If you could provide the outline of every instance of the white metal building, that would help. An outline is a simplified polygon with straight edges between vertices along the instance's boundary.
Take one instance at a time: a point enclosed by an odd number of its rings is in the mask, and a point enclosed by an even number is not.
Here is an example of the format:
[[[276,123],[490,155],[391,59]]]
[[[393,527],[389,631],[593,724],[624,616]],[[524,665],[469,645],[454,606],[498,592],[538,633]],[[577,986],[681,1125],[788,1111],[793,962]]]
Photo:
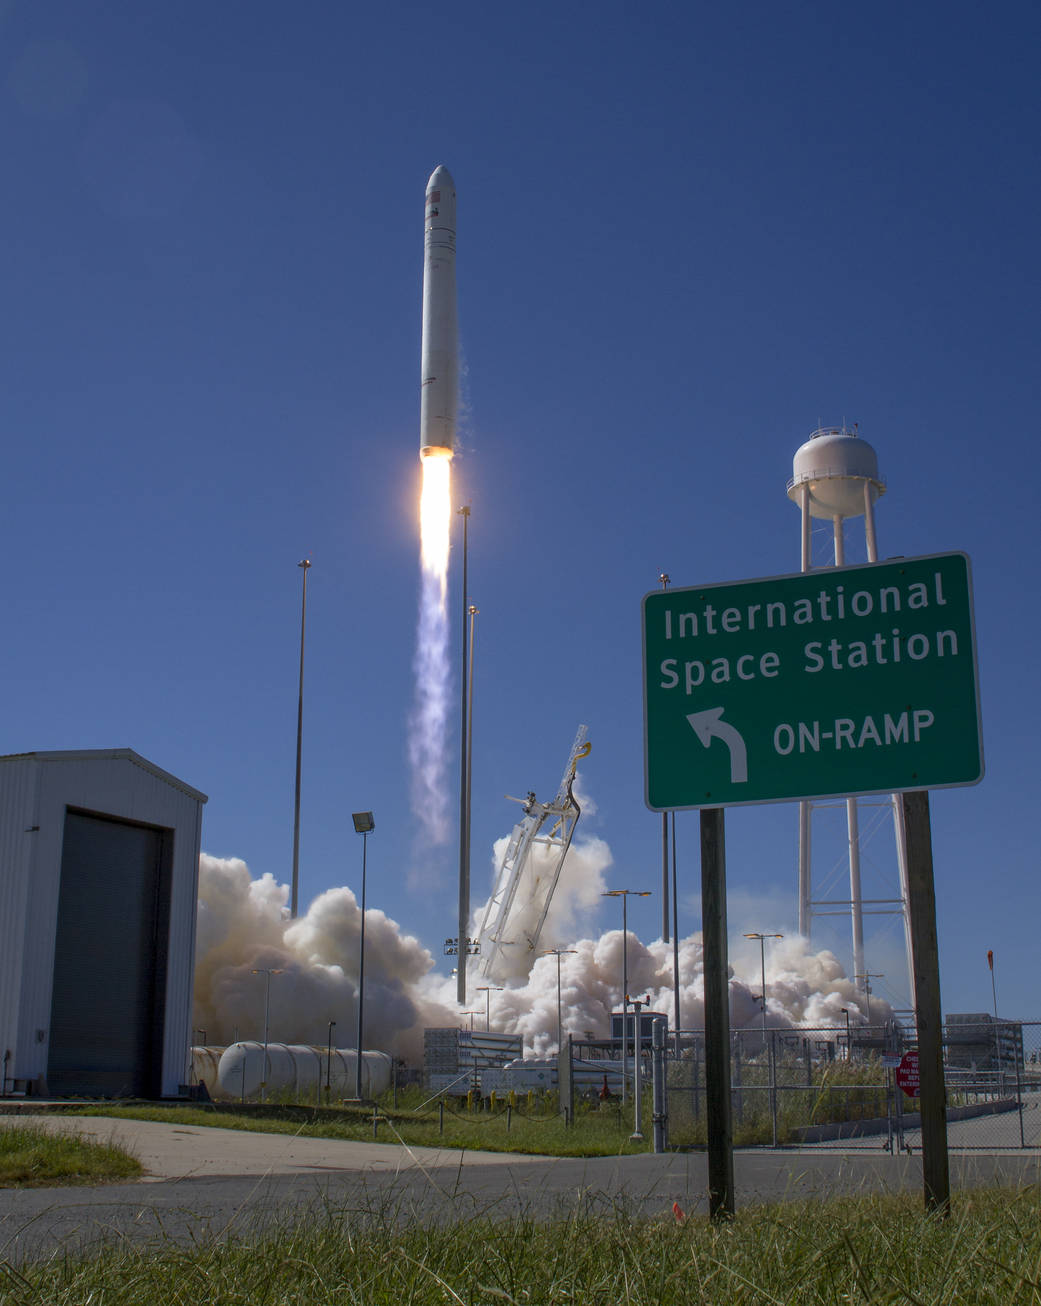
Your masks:
[[[173,1096],[184,1081],[190,1030],[202,807],[207,797],[128,749],[28,753],[0,757],[0,1043],[6,1092],[17,1086],[61,1096]]]

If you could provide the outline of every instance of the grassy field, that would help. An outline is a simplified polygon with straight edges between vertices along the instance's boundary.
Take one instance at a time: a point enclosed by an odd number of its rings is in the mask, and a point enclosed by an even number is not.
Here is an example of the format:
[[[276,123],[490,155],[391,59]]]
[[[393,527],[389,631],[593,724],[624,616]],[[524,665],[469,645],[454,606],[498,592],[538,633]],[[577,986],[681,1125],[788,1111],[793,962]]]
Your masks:
[[[447,1098],[443,1111],[419,1088],[400,1092],[395,1106],[391,1092],[380,1099],[375,1135],[372,1109],[341,1106],[323,1107],[286,1100],[242,1104],[230,1102],[193,1106],[121,1106],[84,1108],[89,1114],[164,1121],[192,1126],[206,1125],[317,1137],[405,1142],[409,1145],[583,1157],[637,1153],[652,1150],[651,1095],[648,1087],[642,1097],[643,1144],[629,1141],[634,1127],[631,1101],[624,1111],[616,1099],[603,1103],[587,1100],[578,1103],[574,1124],[568,1127],[558,1112],[555,1093],[530,1100],[523,1094],[512,1111],[500,1100],[492,1109],[468,1109],[461,1099]],[[882,1069],[868,1065],[833,1064],[820,1072],[814,1085],[778,1092],[778,1142],[792,1142],[799,1127],[828,1121],[858,1119],[886,1113],[885,1090],[877,1086]],[[743,1089],[735,1093],[734,1140],[738,1147],[772,1142],[771,1104],[763,1066],[747,1065]],[[673,1085],[670,1095],[670,1144],[704,1147],[706,1140],[703,1086],[697,1099]]]
[[[436,1104],[417,1112],[402,1094],[398,1109],[380,1107],[374,1132],[372,1108],[296,1106],[290,1103],[260,1105],[176,1106],[148,1105],[69,1108],[69,1113],[125,1119],[151,1120],[193,1127],[206,1126],[336,1139],[406,1143],[410,1145],[546,1155],[585,1157],[631,1154],[652,1150],[649,1103],[644,1115],[645,1143],[631,1143],[632,1109],[623,1114],[617,1104],[581,1113],[570,1129],[555,1109],[555,1099],[548,1098],[530,1108],[471,1112],[458,1105],[445,1106],[443,1122]],[[415,1093],[417,1107],[425,1098]]]
[[[11,1126],[0,1128],[0,1187],[18,1187],[105,1183],[138,1177],[143,1172],[140,1163],[122,1149],[43,1129]]]
[[[774,1303],[897,1303],[1015,1306],[1041,1302],[1041,1212],[1036,1189],[1017,1192],[979,1191],[955,1199],[952,1218],[944,1221],[922,1215],[920,1199],[892,1197],[790,1205],[741,1212],[731,1224],[717,1228],[702,1220],[633,1220],[617,1209],[602,1211],[590,1203],[549,1223],[520,1218],[498,1224],[478,1220],[432,1229],[401,1226],[394,1210],[335,1215],[262,1240],[147,1249],[123,1243],[87,1259],[62,1258],[16,1269],[0,1261],[0,1299],[12,1306],[80,1306],[84,1303],[249,1306],[427,1306],[689,1306],[694,1303],[758,1306]]]

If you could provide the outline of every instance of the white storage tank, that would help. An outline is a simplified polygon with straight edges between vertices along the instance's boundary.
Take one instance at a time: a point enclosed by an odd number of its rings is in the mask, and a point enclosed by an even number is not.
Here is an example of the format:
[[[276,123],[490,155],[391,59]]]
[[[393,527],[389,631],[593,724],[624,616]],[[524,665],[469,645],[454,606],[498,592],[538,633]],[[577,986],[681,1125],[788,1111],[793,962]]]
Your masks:
[[[498,1074],[503,1077],[489,1079],[487,1090],[544,1091],[556,1089],[558,1084],[558,1063],[556,1057],[546,1058],[517,1058],[507,1063]],[[572,1080],[577,1091],[587,1094],[599,1091],[606,1080],[609,1091],[617,1095],[621,1092],[621,1062],[617,1060],[586,1060],[576,1056],[572,1062]],[[632,1059],[628,1063],[628,1074],[632,1074]],[[482,1071],[482,1087],[485,1081],[486,1071]]]
[[[190,1049],[189,1062],[189,1083],[195,1088],[201,1081],[212,1099],[227,1099],[230,1095],[222,1090],[219,1083],[219,1062],[226,1048],[222,1046],[206,1045],[208,1046],[194,1046]]]
[[[251,1041],[236,1043],[225,1050],[218,1065],[218,1083],[223,1097],[248,1098],[259,1095],[262,1083],[267,1096],[287,1094],[304,1099],[317,1100],[328,1081],[332,1099],[355,1098],[357,1089],[357,1055],[354,1049],[332,1049],[311,1045],[289,1045],[268,1043],[266,1075],[264,1043]],[[362,1050],[361,1097],[372,1100],[391,1086],[393,1064],[390,1055],[378,1051]]]
[[[804,486],[808,487],[810,515],[815,518],[856,517],[865,513],[865,486],[873,504],[885,491],[885,482],[879,477],[877,456],[874,448],[855,431],[844,427],[817,429],[793,456],[793,475],[787,486],[788,497],[801,505]]]

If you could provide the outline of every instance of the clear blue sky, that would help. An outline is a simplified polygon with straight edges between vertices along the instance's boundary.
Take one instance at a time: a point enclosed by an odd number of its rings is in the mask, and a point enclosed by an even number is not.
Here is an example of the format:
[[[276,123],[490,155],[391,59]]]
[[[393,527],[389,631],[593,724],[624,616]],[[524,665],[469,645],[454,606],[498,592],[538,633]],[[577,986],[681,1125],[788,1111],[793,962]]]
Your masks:
[[[1038,85],[1041,13],[1034,4],[671,4],[385,5],[0,2],[0,260],[0,407],[5,453],[2,751],[129,746],[208,793],[203,848],[288,879],[291,850],[301,556],[310,555],[301,898],[358,878],[361,851],[348,814],[373,809],[369,897],[435,950],[455,931],[455,849],[417,850],[405,754],[416,610],[420,290],[424,182],[437,162],[453,170],[459,194],[458,273],[468,412],[455,501],[472,503],[471,595],[479,607],[474,766],[474,898],[490,873],[490,846],[517,818],[504,793],[553,792],[578,723],[587,723],[594,749],[581,774],[598,808],[580,827],[609,841],[617,885],[656,887],[658,820],[643,807],[640,602],[664,567],[680,585],[798,570],[799,518],[783,492],[794,452],[819,420],[859,422],[890,485],[877,516],[882,555],[966,550],[974,564],[987,774],[980,787],[935,794],[932,809],[945,1006],[955,1011],[990,1007],[986,949],[994,948],[1002,1012],[1036,1017],[1038,672]],[[795,912],[796,809],[780,806],[732,812],[726,828],[735,923],[791,931]],[[683,932],[698,926],[697,816],[679,817]],[[658,932],[653,898],[629,918],[645,940]],[[591,930],[618,925],[607,907]]]

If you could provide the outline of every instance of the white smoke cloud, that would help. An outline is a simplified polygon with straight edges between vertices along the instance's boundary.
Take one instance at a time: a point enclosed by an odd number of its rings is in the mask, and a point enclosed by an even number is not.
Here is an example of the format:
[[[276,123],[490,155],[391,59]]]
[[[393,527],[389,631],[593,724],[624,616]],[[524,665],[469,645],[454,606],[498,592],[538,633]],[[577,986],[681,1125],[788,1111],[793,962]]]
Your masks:
[[[356,1037],[357,977],[360,913],[354,892],[346,886],[325,891],[296,922],[285,917],[288,888],[267,875],[254,880],[243,861],[202,855],[201,861],[194,1023],[212,1045],[263,1036],[266,975],[252,970],[281,969],[270,978],[270,1041],[325,1044],[329,1020],[335,1020],[334,1044],[351,1048]],[[622,931],[614,928],[596,938],[578,937],[598,907],[611,857],[607,843],[596,837],[573,842],[539,946],[575,949],[560,959],[563,1030],[579,1038],[608,1036],[611,1012],[620,1009],[622,992]],[[464,1024],[455,1001],[455,979],[435,972],[433,954],[381,910],[366,911],[365,1045],[422,1064],[423,1028]],[[806,940],[792,935],[767,948],[766,956],[767,1007],[771,1026],[822,1025],[842,1028],[845,1007],[854,1026],[867,1023],[866,1001],[831,951],[812,951]],[[520,949],[506,981],[480,978],[471,970],[471,1002],[480,1008],[479,983],[506,983],[505,990],[490,994],[491,1028],[523,1036],[526,1051],[544,1055],[555,1049],[557,1025],[557,960]],[[650,1009],[673,1018],[673,947],[659,940],[644,944],[630,930],[627,947],[630,996],[650,997]],[[760,952],[735,939],[729,985],[732,1029],[756,1029],[761,1019]],[[701,1029],[704,1015],[704,984],[701,934],[693,933],[679,944],[681,1028]],[[871,1017],[875,1023],[892,1015],[888,1006],[872,994]]]
[[[263,1037],[266,993],[270,983],[269,1038],[274,1042],[325,1044],[329,1021],[335,1021],[334,1044],[351,1048],[356,1037],[360,910],[351,888],[332,888],[315,899],[304,916],[292,921],[285,916],[289,887],[277,884],[269,874],[254,881],[243,861],[201,855],[200,870],[194,1023],[212,1045]],[[426,1025],[457,1025],[456,1013],[423,992],[423,983],[434,965],[431,953],[378,909],[366,910],[365,967],[365,1011],[366,1045],[420,1063],[422,1056],[422,1030]],[[276,976],[252,971],[281,970]]]

